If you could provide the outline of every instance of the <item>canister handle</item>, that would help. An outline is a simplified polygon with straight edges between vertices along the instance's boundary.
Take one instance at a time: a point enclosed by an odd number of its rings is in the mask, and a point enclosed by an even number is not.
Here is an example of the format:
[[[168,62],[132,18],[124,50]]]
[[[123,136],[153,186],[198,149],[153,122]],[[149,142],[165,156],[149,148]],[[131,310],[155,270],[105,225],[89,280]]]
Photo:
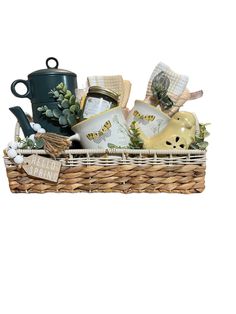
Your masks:
[[[59,64],[59,63],[57,59],[53,57],[49,57],[48,59],[47,57],[46,64],[47,68],[52,69],[53,69],[56,68],[54,69],[58,68]],[[53,67],[49,66],[49,61],[52,60],[57,64]]]
[[[30,89],[30,85],[28,80],[27,80],[17,79],[19,80],[15,80],[11,85],[11,90],[13,94],[17,97],[22,98],[31,98]],[[27,90],[25,94],[19,94],[16,90],[15,88],[18,83],[22,83],[26,86]]]

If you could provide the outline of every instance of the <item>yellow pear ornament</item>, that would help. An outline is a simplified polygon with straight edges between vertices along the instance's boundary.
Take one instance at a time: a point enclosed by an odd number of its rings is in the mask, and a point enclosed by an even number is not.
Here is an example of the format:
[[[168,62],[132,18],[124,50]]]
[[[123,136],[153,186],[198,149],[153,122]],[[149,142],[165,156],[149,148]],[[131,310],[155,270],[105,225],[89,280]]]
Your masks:
[[[173,150],[171,149],[177,150],[188,149],[189,145],[194,141],[196,129],[196,119],[193,113],[187,112],[176,112],[170,120],[167,126],[158,134],[152,137],[146,137],[141,130],[140,133],[140,137],[143,141],[144,145],[142,146],[146,149]]]

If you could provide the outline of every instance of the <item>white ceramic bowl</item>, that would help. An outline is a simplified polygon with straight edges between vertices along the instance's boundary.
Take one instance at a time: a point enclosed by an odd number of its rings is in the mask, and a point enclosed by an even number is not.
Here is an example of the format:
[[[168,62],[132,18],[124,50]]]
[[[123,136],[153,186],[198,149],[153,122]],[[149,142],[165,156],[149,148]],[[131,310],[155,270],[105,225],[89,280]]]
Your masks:
[[[122,111],[123,108],[117,107],[112,109],[96,115],[73,126],[72,129],[78,136],[80,141],[83,148],[90,149],[105,149],[109,147],[108,145],[112,144],[119,147],[126,147],[129,145],[130,139],[128,135],[128,129],[127,124]]]
[[[138,123],[137,125],[142,131],[146,136],[152,136],[157,134],[164,129],[167,125],[170,119],[171,118],[164,113],[157,107],[155,107],[143,101],[137,100],[136,100],[133,108],[129,113],[128,118],[127,116],[127,121],[128,127],[134,120]]]

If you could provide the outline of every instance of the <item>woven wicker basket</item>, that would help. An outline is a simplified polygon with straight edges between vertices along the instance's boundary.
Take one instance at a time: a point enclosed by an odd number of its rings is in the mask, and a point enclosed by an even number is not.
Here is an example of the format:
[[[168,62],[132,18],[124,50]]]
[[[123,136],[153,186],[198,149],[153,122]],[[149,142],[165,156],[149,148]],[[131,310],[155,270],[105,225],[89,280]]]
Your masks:
[[[66,151],[58,159],[62,164],[58,182],[56,183],[28,176],[22,167],[16,166],[13,161],[4,155],[4,159],[9,183],[10,190],[15,193],[21,192],[26,193],[65,192],[119,192],[123,193],[142,192],[159,193],[157,192],[180,193],[188,193],[203,192],[205,184],[206,151],[198,150],[162,151],[158,150],[143,150],[119,149],[97,150],[80,149]],[[50,158],[44,150],[18,150],[18,152],[26,157],[32,154],[36,154]],[[17,122],[15,129],[15,140],[20,134],[20,127]]]
[[[141,192],[162,192],[189,193],[202,192],[204,189],[206,152],[197,150],[175,151],[139,150],[82,150],[68,150],[58,159],[62,164],[58,182],[54,183],[40,179],[29,177],[23,169],[15,165],[8,157],[4,157],[7,174],[9,181],[10,190],[15,193],[19,192],[34,193],[57,192],[120,192],[124,193]],[[26,156],[33,154],[46,155],[46,152],[42,150],[20,150],[18,152]]]

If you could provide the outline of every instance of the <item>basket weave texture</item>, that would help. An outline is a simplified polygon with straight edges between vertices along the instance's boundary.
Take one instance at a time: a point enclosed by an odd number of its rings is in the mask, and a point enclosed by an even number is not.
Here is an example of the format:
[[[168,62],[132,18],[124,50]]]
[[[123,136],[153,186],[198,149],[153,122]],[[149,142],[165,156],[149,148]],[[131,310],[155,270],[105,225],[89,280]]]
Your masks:
[[[23,192],[28,193],[63,192],[119,192],[123,193],[142,192],[159,193],[157,192],[180,193],[190,193],[203,192],[205,185],[206,152],[199,150],[166,151],[150,150],[123,150],[119,149],[105,150],[91,150],[82,149],[78,150],[67,150],[61,157],[57,158],[62,164],[59,178],[57,183],[31,177],[20,167],[15,165],[8,157],[4,157],[10,190],[15,193]],[[38,154],[42,156],[49,157],[44,150],[19,150],[18,152],[26,156],[33,154]]]

